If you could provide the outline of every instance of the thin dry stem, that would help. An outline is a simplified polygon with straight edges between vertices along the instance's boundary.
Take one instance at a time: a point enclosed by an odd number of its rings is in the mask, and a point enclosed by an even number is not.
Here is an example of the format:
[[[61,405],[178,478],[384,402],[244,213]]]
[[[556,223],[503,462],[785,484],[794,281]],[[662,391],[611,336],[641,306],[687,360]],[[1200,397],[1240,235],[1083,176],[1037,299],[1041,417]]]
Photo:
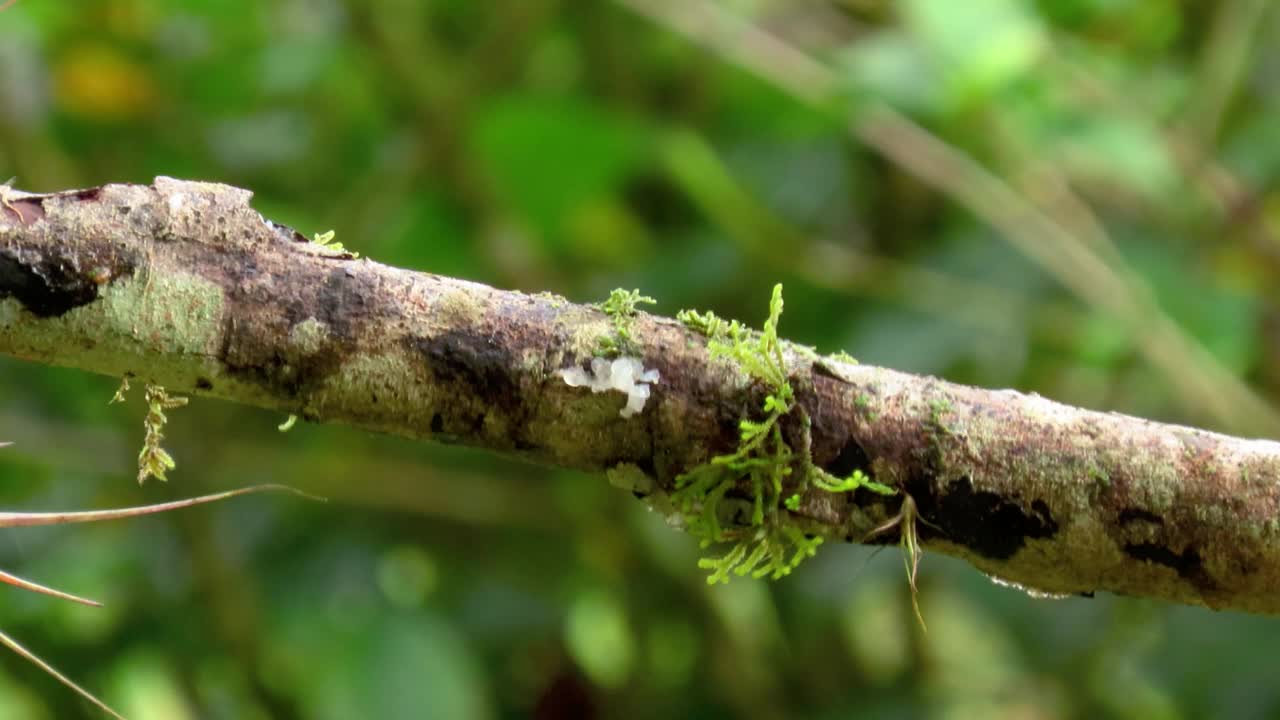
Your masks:
[[[157,504],[107,510],[35,513],[27,512],[0,512],[0,527],[19,527],[88,522],[127,518],[169,511],[218,501],[253,493],[272,491],[288,492],[309,499],[324,502],[323,498],[316,497],[291,487],[277,484],[266,484],[187,499]]]
[[[30,651],[6,633],[0,631],[0,643],[28,661],[35,665],[97,707],[118,720],[128,720],[121,715],[91,693],[68,678],[51,665]]]
[[[51,588],[0,570],[0,581],[30,591],[40,593],[94,607],[101,607],[103,603]]]

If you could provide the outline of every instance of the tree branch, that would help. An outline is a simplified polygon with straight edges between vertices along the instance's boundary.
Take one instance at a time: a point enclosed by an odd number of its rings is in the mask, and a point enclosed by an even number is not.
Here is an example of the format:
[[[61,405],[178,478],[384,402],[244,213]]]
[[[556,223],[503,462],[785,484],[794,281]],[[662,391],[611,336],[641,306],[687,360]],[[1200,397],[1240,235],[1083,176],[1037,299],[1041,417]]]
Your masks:
[[[629,325],[625,349],[661,374],[641,414],[621,418],[625,395],[570,386],[556,370],[586,366],[604,338],[618,339],[615,317],[553,296],[503,291],[461,280],[392,268],[319,245],[251,210],[249,192],[221,185],[158,178],[152,186],[118,185],[54,194],[31,194],[0,187],[0,354],[116,376],[135,376],[173,389],[413,438],[477,446],[542,463],[593,472],[624,471],[636,488],[659,500],[674,490],[678,477],[739,446],[739,421],[759,418],[767,389],[732,362],[711,358],[706,337],[676,321],[638,313]],[[798,408],[777,421],[797,460],[844,478],[857,470],[900,491],[890,497],[863,489],[843,494],[805,485],[781,513],[813,533],[849,541],[894,542],[902,528],[891,525],[909,496],[919,514],[918,537],[928,548],[963,558],[994,577],[1050,593],[1113,592],[1265,614],[1280,610],[1280,445],[1064,406],[1033,395],[978,389],[829,358],[788,343],[783,357]],[[748,487],[734,487],[726,498],[751,498]],[[724,521],[750,525],[740,512]]]

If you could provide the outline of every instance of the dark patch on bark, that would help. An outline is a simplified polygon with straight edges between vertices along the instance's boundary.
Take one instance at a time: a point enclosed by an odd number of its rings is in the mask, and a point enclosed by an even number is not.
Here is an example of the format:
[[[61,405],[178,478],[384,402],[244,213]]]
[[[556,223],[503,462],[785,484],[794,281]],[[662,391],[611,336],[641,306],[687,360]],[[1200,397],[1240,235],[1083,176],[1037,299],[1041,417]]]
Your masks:
[[[815,362],[811,364],[811,371],[813,374],[828,378],[846,384],[851,384],[822,362]]]
[[[228,373],[240,380],[257,384],[274,393],[278,393],[291,399],[296,399],[300,389],[300,383],[295,370],[280,353],[273,351],[263,351],[259,346],[259,341],[249,338],[241,338],[229,343],[222,356]]]
[[[1135,559],[1151,562],[1178,570],[1183,564],[1183,557],[1186,551],[1181,555],[1175,553],[1167,547],[1154,543],[1129,543],[1124,546],[1125,553]]]
[[[90,255],[86,257],[73,254],[25,253],[19,248],[0,249],[0,299],[13,296],[33,315],[42,318],[60,317],[74,308],[89,304],[98,298],[101,286],[134,273],[136,262],[131,255],[99,259]],[[107,283],[100,282],[107,277]]]
[[[229,341],[222,355],[227,372],[238,379],[256,384],[294,400],[304,396],[311,390],[320,386],[326,378],[341,365],[343,354],[330,345],[317,352],[304,355],[298,354],[285,354],[273,346],[265,346],[262,339],[251,337],[234,337],[225,329]]]
[[[450,330],[432,337],[408,336],[403,341],[408,348],[422,357],[428,368],[442,383],[455,384],[470,391],[470,395],[484,407],[494,407],[510,411],[520,405],[521,395],[518,380],[514,375],[516,358],[512,356],[512,347],[492,338],[471,330]]]
[[[824,470],[839,478],[846,478],[856,470],[860,470],[869,477],[872,475],[870,458],[862,447],[852,436],[840,450],[835,459],[822,466]]]
[[[246,289],[252,287],[253,283],[257,282],[261,271],[258,259],[254,254],[227,248],[221,248],[219,252],[231,258],[227,261],[219,264],[219,271],[227,277],[226,287],[244,294]],[[264,295],[263,300],[268,301],[271,299]]]
[[[277,238],[286,242],[292,242],[307,243],[312,241],[292,227],[266,219],[266,224]]]
[[[794,441],[804,439],[804,416],[809,416],[810,440],[808,450],[814,464],[840,477],[847,477],[855,468],[871,474],[869,456],[850,435],[852,418],[843,394],[824,378],[811,375],[792,378],[800,411],[793,414],[796,418],[783,425],[792,448],[801,449]],[[753,401],[763,403],[766,392]]]
[[[657,479],[657,472],[653,458],[649,456],[644,456],[637,459],[635,462],[638,468],[648,476]]]
[[[85,189],[77,190],[70,192],[69,196],[75,200],[84,202],[95,201],[102,195],[102,187],[94,187]]]
[[[1155,543],[1131,543],[1124,545],[1124,553],[1135,559],[1151,562],[1171,568],[1183,579],[1190,583],[1203,593],[1212,592],[1216,587],[1216,583],[1204,568],[1200,554],[1194,547],[1189,547],[1177,554],[1168,547]]]
[[[1159,525],[1163,525],[1163,519],[1158,515],[1152,512],[1139,508],[1123,508],[1118,515],[1118,524],[1122,526],[1135,522],[1145,521]]]
[[[209,391],[213,389],[213,385],[210,379],[203,377],[198,377],[195,382],[195,386],[197,390],[205,391]]]
[[[964,546],[987,559],[1007,560],[1023,547],[1028,539],[1048,539],[1057,534],[1059,527],[1046,503],[1041,500],[1033,501],[1029,512],[1019,503],[990,491],[975,491],[969,477],[964,477],[951,481],[942,492],[934,492],[928,475],[917,472],[908,479],[905,488],[916,503],[921,517],[927,522],[920,523],[917,529],[921,538],[940,537]]]
[[[351,277],[340,269],[308,273],[297,282],[302,292],[273,295],[265,274],[272,270],[260,268],[247,254],[244,262],[224,263],[231,270],[226,285],[235,289],[228,295],[234,304],[224,315],[224,345],[221,356],[230,374],[296,399],[321,386],[328,377],[338,370],[357,345],[360,328],[370,323],[376,289],[368,279]],[[298,325],[312,319],[323,324],[325,335],[319,346],[308,351],[280,345],[280,338],[290,336]],[[277,313],[263,314],[262,308],[279,308]],[[253,317],[248,323],[237,319]],[[376,404],[377,396],[370,398]]]
[[[376,297],[376,288],[363,278],[353,277],[341,268],[334,268],[328,272],[318,291],[315,303],[308,308],[291,308],[291,322],[295,324],[313,316],[327,325],[331,336],[343,342],[353,341],[360,323],[369,321],[369,298]]]

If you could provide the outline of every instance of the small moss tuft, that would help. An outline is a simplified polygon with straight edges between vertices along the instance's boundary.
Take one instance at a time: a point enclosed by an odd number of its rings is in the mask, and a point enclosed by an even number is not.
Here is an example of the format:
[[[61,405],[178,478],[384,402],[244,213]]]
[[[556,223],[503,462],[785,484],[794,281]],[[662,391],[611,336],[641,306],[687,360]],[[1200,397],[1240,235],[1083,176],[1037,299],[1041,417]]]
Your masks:
[[[330,230],[326,232],[313,235],[312,242],[317,245],[327,250],[344,255],[350,256],[353,259],[359,259],[359,253],[348,250],[344,247],[342,243],[334,240],[336,231]]]
[[[676,319],[690,329],[710,338],[732,335],[738,335],[746,329],[736,321],[726,321],[711,312],[701,313],[695,310],[678,310]]]
[[[707,584],[728,583],[731,573],[743,576],[750,574],[753,578],[761,578],[767,575],[776,580],[787,575],[806,558],[814,556],[817,548],[824,541],[822,536],[807,536],[795,527],[771,525],[759,527],[750,538],[738,541],[724,556],[699,559],[699,568],[712,570]]]
[[[1098,486],[1105,489],[1109,489],[1112,485],[1112,481],[1109,474],[1106,469],[1096,465],[1090,465],[1087,472],[1090,478],[1093,479]]]
[[[629,291],[619,288],[611,291],[609,298],[599,304],[600,309],[611,318],[614,332],[613,336],[603,336],[599,339],[598,354],[608,356],[624,355],[630,353],[632,343],[631,324],[639,304],[656,304],[656,300],[652,297],[641,295],[637,288]]]
[[[166,472],[177,467],[174,459],[161,445],[164,437],[163,430],[168,421],[165,411],[188,405],[188,398],[169,395],[165,388],[159,385],[147,384],[143,395],[149,409],[144,420],[144,443],[138,457],[138,483],[143,484],[147,478],[154,477],[162,481],[167,481]],[[129,375],[122,377],[120,386],[108,404],[125,402],[127,394],[130,389]]]
[[[739,444],[734,452],[719,456],[677,477],[672,498],[688,529],[705,547],[718,542],[734,542],[734,546],[723,556],[704,559],[699,566],[713,570],[709,583],[726,582],[731,572],[740,575],[783,577],[807,557],[812,556],[823,538],[806,536],[789,514],[799,511],[803,493],[811,487],[830,492],[846,492],[864,487],[876,493],[891,494],[897,492],[857,470],[846,478],[838,478],[814,465],[809,454],[809,417],[797,406],[777,326],[783,310],[782,285],[774,286],[768,316],[760,333],[752,332],[736,321],[726,321],[710,313],[683,311],[676,316],[683,324],[707,336],[710,356],[731,361],[753,380],[767,387],[760,420],[744,418],[739,421]],[[748,521],[730,529],[722,528],[721,501],[732,491],[743,486],[749,488],[751,511]],[[786,441],[782,429],[782,419],[798,410],[802,433],[796,450]],[[793,465],[803,470],[793,480]]]
[[[835,360],[849,364],[860,364],[857,360],[846,352],[841,350],[832,354],[830,357]]]

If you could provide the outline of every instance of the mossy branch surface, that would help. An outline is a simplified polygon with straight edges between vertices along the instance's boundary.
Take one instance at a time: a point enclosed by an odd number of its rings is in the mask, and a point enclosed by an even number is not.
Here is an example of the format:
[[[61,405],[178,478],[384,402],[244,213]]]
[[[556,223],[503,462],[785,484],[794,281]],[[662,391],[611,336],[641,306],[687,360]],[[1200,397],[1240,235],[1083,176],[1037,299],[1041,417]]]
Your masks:
[[[642,295],[638,289],[626,290],[620,288],[612,291],[609,297],[598,306],[612,321],[613,333],[601,335],[598,341],[598,353],[604,356],[624,355],[632,350],[631,324],[640,304],[656,304],[656,299]]]
[[[775,285],[762,332],[753,334],[736,321],[725,323],[710,313],[682,312],[679,318],[686,326],[709,337],[707,348],[712,359],[726,359],[766,390],[759,420],[740,419],[738,448],[676,477],[673,498],[688,529],[704,546],[729,541],[735,544],[725,555],[701,560],[699,566],[712,570],[709,583],[727,582],[731,573],[778,579],[789,574],[803,559],[814,555],[824,536],[798,528],[803,493],[812,487],[831,493],[851,492],[864,488],[883,495],[897,494],[894,489],[871,480],[862,469],[854,468],[846,478],[839,478],[813,464],[811,454],[812,426],[807,413],[796,406],[788,365],[777,329],[783,308],[782,285]],[[752,507],[747,528],[724,529],[720,520],[724,497],[746,486]],[[796,409],[801,419],[798,454],[783,435],[783,421]]]
[[[389,267],[317,243],[254,212],[247,190],[160,178],[150,185],[114,185],[48,195],[6,190],[0,212],[0,354],[138,380],[174,394],[221,398],[289,414],[426,440],[468,444],[536,462],[620,477],[703,538],[732,544],[715,566],[774,574],[809,553],[821,539],[910,545],[962,557],[987,574],[1039,591],[1072,594],[1103,590],[1221,608],[1280,614],[1280,445],[1069,407],[1035,396],[967,387],[821,355],[778,339],[776,316],[758,333],[711,315],[689,312],[672,321],[635,310],[624,313]],[[621,419],[622,393],[589,393],[570,387],[554,372],[597,355],[602,337],[617,337],[619,317],[625,317],[627,352],[661,374],[642,413]]]

